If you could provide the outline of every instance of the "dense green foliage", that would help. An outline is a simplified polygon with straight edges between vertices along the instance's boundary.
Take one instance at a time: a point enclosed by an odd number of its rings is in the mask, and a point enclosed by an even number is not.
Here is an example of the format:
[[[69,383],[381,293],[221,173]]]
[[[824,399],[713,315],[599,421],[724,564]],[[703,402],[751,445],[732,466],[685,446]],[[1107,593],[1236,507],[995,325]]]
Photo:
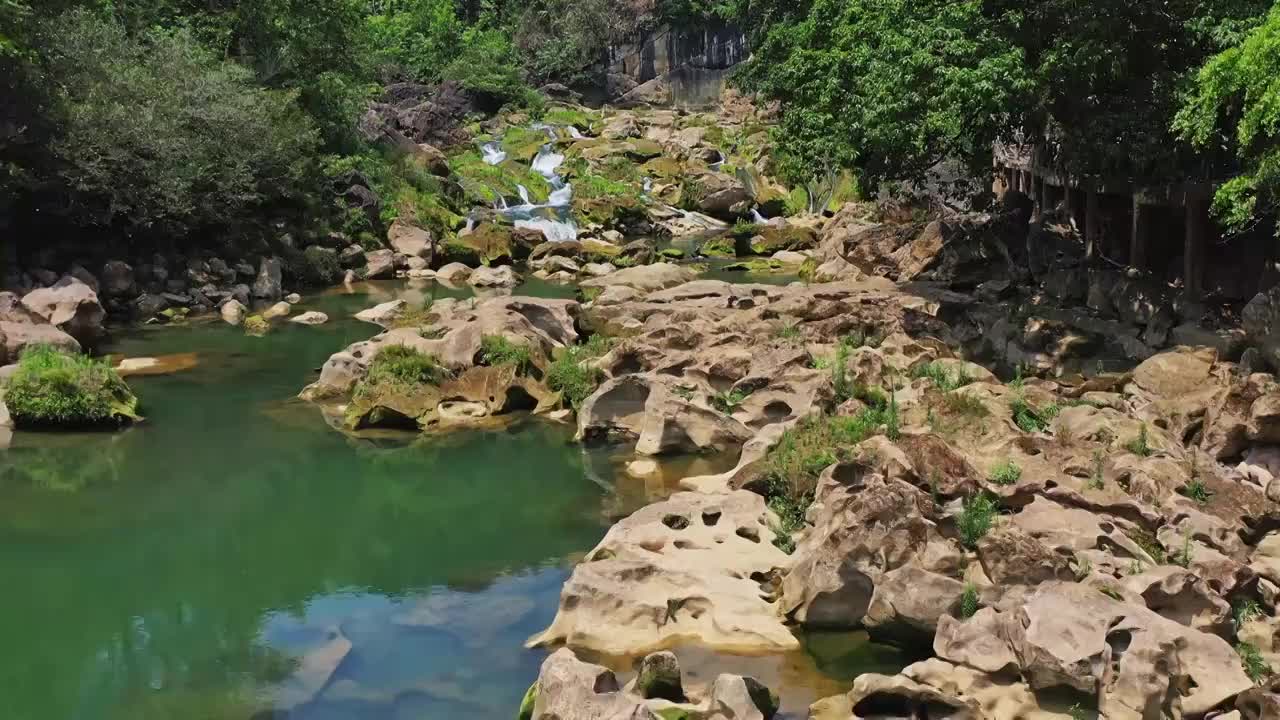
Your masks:
[[[602,335],[594,335],[583,345],[572,346],[560,351],[546,372],[546,384],[554,391],[561,393],[564,404],[575,409],[579,408],[583,401],[593,393],[598,385],[603,374],[601,370],[591,362],[608,352],[612,344],[610,339]]]
[[[812,0],[785,5],[774,2],[682,2],[690,14],[719,13],[745,23],[756,42],[753,57],[740,74],[742,85],[783,101],[783,120],[777,134],[782,168],[796,181],[831,176],[837,167],[855,168],[866,181],[918,180],[940,159],[959,161],[977,178],[989,167],[992,141],[1017,137],[1050,138],[1048,161],[1073,174],[1174,181],[1234,173],[1222,146],[1235,148],[1245,172],[1218,193],[1218,209],[1232,225],[1241,226],[1274,206],[1280,163],[1276,155],[1275,77],[1280,69],[1280,12],[1265,0],[1078,3],[1074,0],[923,0]]]
[[[532,351],[528,344],[514,342],[502,335],[487,335],[482,337],[481,348],[481,360],[483,364],[494,367],[503,366],[512,366],[518,374],[529,374],[534,367]]]
[[[1186,105],[1176,118],[1175,128],[1186,138],[1200,148],[1233,147],[1243,163],[1243,172],[1218,190],[1214,203],[1219,214],[1231,227],[1244,228],[1260,214],[1275,212],[1280,203],[1280,47],[1280,4],[1270,10],[1265,22],[1238,44],[1213,57],[1199,73]]]
[[[34,346],[25,350],[4,394],[4,400],[16,423],[27,426],[94,426],[137,418],[137,402],[128,387],[112,368],[103,362],[81,355],[71,355],[48,346]]]

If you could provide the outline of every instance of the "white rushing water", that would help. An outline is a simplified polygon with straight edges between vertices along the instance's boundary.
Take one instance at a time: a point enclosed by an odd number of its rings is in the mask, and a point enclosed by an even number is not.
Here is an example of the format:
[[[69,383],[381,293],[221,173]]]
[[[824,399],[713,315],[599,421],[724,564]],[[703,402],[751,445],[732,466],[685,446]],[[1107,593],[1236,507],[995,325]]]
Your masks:
[[[769,220],[761,214],[758,209],[753,207],[751,211],[751,219],[753,223],[760,224],[767,224]]]
[[[560,177],[558,170],[565,160],[565,156],[555,150],[555,128],[541,124],[534,124],[531,129],[546,131],[552,141],[542,146],[530,165],[531,169],[546,179],[552,189],[546,202],[542,204],[533,203],[528,189],[523,185],[518,185],[517,190],[521,204],[510,207],[504,198],[500,198],[494,208],[513,222],[516,227],[538,229],[549,242],[575,240],[579,232],[571,216],[572,186]],[[489,143],[481,147],[487,163],[496,164],[505,159],[506,155],[495,143]],[[490,157],[500,157],[495,161],[490,163]]]
[[[482,153],[484,162],[490,165],[497,165],[503,162],[507,157],[507,153],[502,149],[499,142],[495,141],[483,144],[480,149]]]

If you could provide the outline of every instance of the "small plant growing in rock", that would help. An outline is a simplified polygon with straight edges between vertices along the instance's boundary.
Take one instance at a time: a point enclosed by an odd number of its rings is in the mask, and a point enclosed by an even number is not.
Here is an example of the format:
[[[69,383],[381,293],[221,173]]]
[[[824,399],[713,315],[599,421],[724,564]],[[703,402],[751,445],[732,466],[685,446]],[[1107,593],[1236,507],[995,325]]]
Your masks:
[[[885,419],[886,435],[890,440],[897,441],[901,436],[901,421],[894,391],[891,384],[888,396],[888,407],[885,412]]]
[[[1092,468],[1088,485],[1088,489],[1100,490],[1104,489],[1104,459],[1103,454],[1099,449],[1093,453]]]
[[[683,385],[678,385],[672,391],[679,397],[687,401],[692,400],[695,393],[695,389],[691,387]]]
[[[525,344],[516,343],[501,335],[487,335],[482,337],[480,355],[482,364],[493,367],[506,365],[513,366],[518,374],[526,375],[530,373],[534,367],[532,352],[529,346]]]
[[[1103,594],[1117,601],[1123,601],[1123,595],[1115,587],[1108,585],[1104,585],[1099,588],[1099,591]]]
[[[961,619],[966,619],[972,617],[979,610],[979,594],[975,585],[967,582],[964,586],[960,601],[959,611]]]
[[[737,411],[749,395],[749,393],[736,389],[718,392],[711,399],[711,405],[719,411],[727,414],[731,414]]]
[[[1142,423],[1140,427],[1138,435],[1124,444],[1125,449],[1135,455],[1142,457],[1148,457],[1152,455],[1153,450],[1149,443],[1148,430],[1146,423]]]
[[[798,323],[783,326],[776,331],[775,337],[784,342],[790,344],[796,344],[801,343],[804,339],[803,331]]]
[[[1172,563],[1185,568],[1189,568],[1193,559],[1193,554],[1191,544],[1191,538],[1188,534],[1184,539],[1183,549],[1173,555],[1170,559]]]
[[[813,283],[816,278],[816,274],[818,267],[818,263],[815,258],[809,257],[801,264],[798,270],[798,276],[804,283],[809,284]]]
[[[1091,720],[1091,713],[1083,707],[1080,703],[1074,703],[1068,710],[1068,715],[1074,720]]]
[[[854,389],[849,379],[847,366],[850,350],[844,343],[840,343],[837,348],[835,358],[831,368],[833,389],[837,403],[843,403],[854,397]]]
[[[1166,560],[1166,551],[1156,538],[1148,533],[1139,530],[1135,530],[1126,533],[1127,537],[1137,545],[1158,565],[1163,564]]]
[[[986,535],[992,527],[998,509],[996,501],[990,496],[985,493],[979,493],[968,498],[963,502],[961,512],[956,519],[957,529],[959,533],[961,542],[966,548],[975,549],[980,539]]]
[[[1255,600],[1251,598],[1240,600],[1233,606],[1233,623],[1237,633],[1246,624],[1252,620],[1263,617],[1263,611],[1261,605]]]
[[[1090,558],[1077,556],[1076,563],[1075,574],[1077,581],[1081,581],[1088,577],[1092,572],[1093,567]]]
[[[560,392],[565,403],[576,410],[586,398],[594,392],[603,373],[589,362],[607,353],[611,345],[611,339],[601,335],[595,335],[585,344],[566,348],[549,366],[546,373],[546,384],[554,391]]]
[[[1251,643],[1241,642],[1236,645],[1235,649],[1241,660],[1242,667],[1247,676],[1256,684],[1260,684],[1272,675],[1273,671],[1262,656],[1258,648]]]
[[[991,472],[989,477],[990,481],[998,485],[1012,485],[1018,482],[1022,475],[1022,471],[1021,467],[1011,460],[1007,460],[995,466]]]
[[[1042,409],[1038,409],[1028,402],[1022,393],[1019,385],[1019,391],[1015,395],[1010,404],[1015,425],[1025,432],[1044,432],[1049,428],[1050,424],[1060,411],[1060,407],[1055,404]]]
[[[1190,499],[1202,505],[1208,502],[1211,494],[1203,480],[1198,477],[1194,476],[1181,488],[1181,494]]]

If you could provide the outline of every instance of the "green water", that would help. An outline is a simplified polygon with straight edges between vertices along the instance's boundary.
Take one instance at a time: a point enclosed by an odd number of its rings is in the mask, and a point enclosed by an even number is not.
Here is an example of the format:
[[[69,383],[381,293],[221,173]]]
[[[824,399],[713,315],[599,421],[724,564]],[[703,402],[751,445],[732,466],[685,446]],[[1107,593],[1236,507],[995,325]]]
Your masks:
[[[530,419],[500,431],[474,431],[427,439],[399,435],[355,440],[327,428],[316,409],[293,399],[332,352],[377,330],[350,319],[351,313],[400,294],[421,301],[432,287],[366,286],[360,294],[311,297],[297,310],[322,310],[333,319],[319,328],[281,324],[265,338],[250,338],[218,321],[120,332],[108,350],[135,357],[194,351],[200,363],[190,371],[130,379],[150,421],[120,434],[17,434],[0,465],[0,719],[30,720],[398,720],[510,718],[545,654],[523,649],[523,641],[550,622],[573,556],[590,548],[604,533],[608,520],[653,496],[619,479],[611,457],[570,444],[570,429]],[[531,284],[521,292],[559,295],[573,290]]]

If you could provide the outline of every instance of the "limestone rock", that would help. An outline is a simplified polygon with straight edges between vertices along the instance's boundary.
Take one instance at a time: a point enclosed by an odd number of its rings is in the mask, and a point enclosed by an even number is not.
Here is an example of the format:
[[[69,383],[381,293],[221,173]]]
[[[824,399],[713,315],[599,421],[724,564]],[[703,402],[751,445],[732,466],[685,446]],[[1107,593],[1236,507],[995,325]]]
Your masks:
[[[261,313],[261,317],[265,320],[271,320],[277,318],[288,316],[293,308],[288,302],[282,301],[274,304]]]
[[[84,283],[72,278],[65,278],[51,287],[33,290],[22,298],[22,306],[33,315],[74,337],[82,346],[91,347],[104,335],[103,321],[106,314],[93,289]]]
[[[219,310],[222,319],[229,324],[234,325],[240,325],[243,321],[247,314],[248,308],[239,301],[233,298],[224,303]]]
[[[324,313],[317,311],[309,311],[301,314],[290,319],[290,322],[303,325],[320,325],[328,322],[328,316]]]
[[[474,287],[491,287],[512,288],[518,285],[521,279],[511,266],[504,265],[495,267],[483,266],[475,269],[470,275],[467,282]]]
[[[82,349],[80,343],[73,337],[52,325],[4,321],[0,321],[0,338],[3,342],[3,355],[0,364],[9,364],[16,363],[26,348],[35,345],[48,345],[69,353],[79,353]]]
[[[636,655],[690,642],[726,652],[781,652],[799,647],[795,638],[785,627],[775,605],[762,597],[764,580],[788,564],[788,557],[771,544],[774,537],[763,498],[746,490],[723,494],[679,493],[640,510],[613,526],[602,541],[575,570],[563,589],[557,618],[548,629],[531,640],[532,645],[564,644],[614,655]]]
[[[434,242],[430,231],[417,227],[397,218],[388,230],[388,243],[393,251],[413,258],[431,259]]]
[[[364,271],[364,278],[368,280],[392,279],[395,274],[395,251],[387,249],[383,249],[365,253],[366,263]]]
[[[441,281],[452,284],[458,284],[465,283],[473,271],[464,264],[454,262],[444,265],[436,271],[436,277]]]
[[[585,288],[627,287],[643,292],[649,292],[671,288],[695,279],[695,274],[689,269],[669,263],[658,263],[650,265],[645,265],[622,269],[598,278],[593,278],[582,282],[581,286]]]
[[[672,452],[692,452],[710,450],[727,450],[740,445],[750,439],[752,432],[740,422],[711,408],[698,405],[677,395],[666,385],[654,378],[638,376],[624,376],[607,381],[585,400],[579,410],[578,436],[587,440],[607,437],[635,439],[635,452],[644,455],[656,455]]]
[[[641,696],[648,699],[659,698],[678,703],[685,700],[679,663],[674,653],[667,651],[648,654],[641,661],[635,683],[635,689]]]
[[[355,318],[362,321],[380,325],[384,327],[389,327],[399,315],[403,313],[409,304],[403,298],[382,303],[355,314]]]

